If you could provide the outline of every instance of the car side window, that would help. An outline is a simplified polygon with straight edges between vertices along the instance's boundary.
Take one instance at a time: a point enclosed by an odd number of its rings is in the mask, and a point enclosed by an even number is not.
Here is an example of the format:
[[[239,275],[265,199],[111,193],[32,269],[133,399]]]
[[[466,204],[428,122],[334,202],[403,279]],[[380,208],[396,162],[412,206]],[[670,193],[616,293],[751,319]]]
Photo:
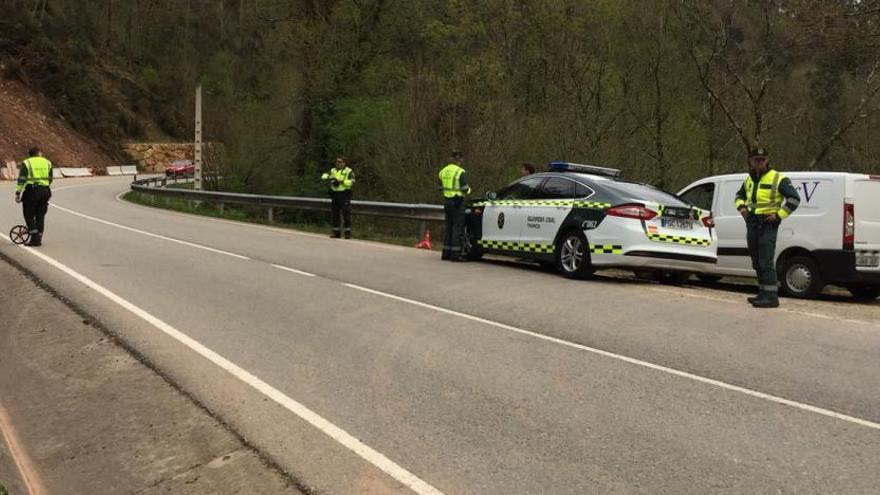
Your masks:
[[[531,199],[535,191],[543,180],[544,179],[539,177],[537,178],[530,178],[513,183],[501,190],[498,194],[498,199],[510,200],[525,199]]]
[[[575,182],[571,180],[557,177],[551,177],[544,182],[534,197],[536,199],[572,199],[576,197],[576,193]]]
[[[580,183],[575,183],[575,198],[587,198],[593,195],[594,191],[587,186]]]
[[[682,194],[680,197],[686,201],[697,206],[702,209],[707,210],[712,210],[713,201],[715,190],[715,185],[712,181],[708,183],[701,184],[690,189]]]

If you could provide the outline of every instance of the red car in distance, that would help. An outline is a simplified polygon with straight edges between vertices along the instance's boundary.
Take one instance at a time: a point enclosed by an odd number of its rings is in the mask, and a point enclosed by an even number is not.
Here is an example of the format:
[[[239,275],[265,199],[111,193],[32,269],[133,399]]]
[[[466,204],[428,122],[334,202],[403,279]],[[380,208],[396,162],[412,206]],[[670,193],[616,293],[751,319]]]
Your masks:
[[[166,177],[193,177],[195,172],[195,167],[192,161],[188,160],[177,160],[165,167],[165,173]]]

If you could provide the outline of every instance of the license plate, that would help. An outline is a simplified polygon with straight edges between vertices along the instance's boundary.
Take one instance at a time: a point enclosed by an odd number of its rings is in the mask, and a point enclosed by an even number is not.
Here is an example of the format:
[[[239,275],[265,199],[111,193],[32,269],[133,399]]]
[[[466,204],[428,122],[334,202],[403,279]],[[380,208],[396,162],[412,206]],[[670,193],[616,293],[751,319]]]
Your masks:
[[[661,218],[661,224],[663,227],[678,230],[692,230],[693,226],[693,221],[688,219],[669,218]]]
[[[880,255],[857,255],[856,260],[856,266],[865,267],[877,267],[880,263]]]

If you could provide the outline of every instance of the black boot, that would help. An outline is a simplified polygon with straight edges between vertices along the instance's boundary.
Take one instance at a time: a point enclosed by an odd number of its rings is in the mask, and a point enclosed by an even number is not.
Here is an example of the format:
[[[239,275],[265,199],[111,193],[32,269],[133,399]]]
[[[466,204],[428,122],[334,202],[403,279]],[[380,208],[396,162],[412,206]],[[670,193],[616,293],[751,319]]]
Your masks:
[[[42,245],[41,242],[41,236],[43,236],[39,233],[33,233],[35,234],[31,234],[30,240],[25,244],[26,246],[37,247]]]
[[[752,304],[757,300],[761,299],[765,297],[764,292],[765,291],[759,291],[759,293],[755,296],[748,297],[747,300],[750,304]]]
[[[775,308],[779,307],[778,297],[767,292],[763,293],[751,303],[753,307],[758,308]]]

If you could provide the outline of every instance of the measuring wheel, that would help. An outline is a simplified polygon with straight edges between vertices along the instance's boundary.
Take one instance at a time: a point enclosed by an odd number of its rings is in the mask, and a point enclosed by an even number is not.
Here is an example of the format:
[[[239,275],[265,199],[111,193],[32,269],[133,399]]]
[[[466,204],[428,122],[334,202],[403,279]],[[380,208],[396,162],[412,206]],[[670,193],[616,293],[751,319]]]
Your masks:
[[[30,233],[27,227],[23,225],[16,225],[10,230],[9,235],[11,241],[15,244],[23,244],[27,243],[30,239]]]

